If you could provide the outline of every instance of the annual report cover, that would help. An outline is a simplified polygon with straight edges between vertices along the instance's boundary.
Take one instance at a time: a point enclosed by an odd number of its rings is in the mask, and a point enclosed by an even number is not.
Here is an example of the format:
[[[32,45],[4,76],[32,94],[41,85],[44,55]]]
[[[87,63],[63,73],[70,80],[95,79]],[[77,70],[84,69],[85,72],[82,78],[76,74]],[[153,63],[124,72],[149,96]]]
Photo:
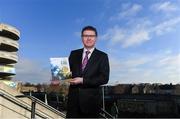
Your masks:
[[[69,80],[71,79],[71,75],[69,63],[68,57],[58,57],[56,58],[50,58],[51,70],[52,77],[52,81],[58,81],[56,80],[62,81]]]

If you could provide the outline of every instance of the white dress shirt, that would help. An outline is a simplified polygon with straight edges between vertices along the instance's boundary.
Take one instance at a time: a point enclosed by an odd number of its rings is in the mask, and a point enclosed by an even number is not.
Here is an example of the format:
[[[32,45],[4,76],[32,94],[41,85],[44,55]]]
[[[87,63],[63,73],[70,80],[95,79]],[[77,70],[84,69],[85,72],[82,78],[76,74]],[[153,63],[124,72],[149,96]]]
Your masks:
[[[86,51],[90,51],[90,53],[88,55],[88,59],[89,59],[91,55],[95,48],[93,47],[92,49],[88,50],[85,48],[83,50],[82,61],[83,63],[83,60],[86,54]]]

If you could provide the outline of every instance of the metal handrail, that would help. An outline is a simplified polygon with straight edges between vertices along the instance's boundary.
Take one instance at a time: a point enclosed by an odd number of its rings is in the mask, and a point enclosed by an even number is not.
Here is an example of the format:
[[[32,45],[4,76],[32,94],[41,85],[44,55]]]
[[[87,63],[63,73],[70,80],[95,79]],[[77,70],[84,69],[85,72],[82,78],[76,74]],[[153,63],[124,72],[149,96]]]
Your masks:
[[[47,118],[44,113],[40,110],[39,110],[35,112],[35,109],[36,102],[41,105],[45,107],[46,108],[47,108],[51,111],[57,114],[58,115],[59,115],[64,118],[65,118],[65,114],[56,110],[50,106],[43,103],[43,102],[36,98],[32,96],[33,97],[26,96],[27,98],[32,99],[33,99],[30,107],[29,104],[23,101],[18,99],[18,98],[22,97],[26,97],[22,95],[13,96],[15,95],[10,94],[7,92],[1,89],[0,90],[0,96],[1,96],[18,105],[21,107],[22,107],[27,110],[31,112],[31,116],[31,119],[34,119],[33,116],[34,118],[33,114],[39,115],[38,116],[43,118],[45,119]],[[34,110],[34,113],[32,113],[33,112]]]
[[[31,111],[31,106],[30,106],[26,103],[19,100],[12,95],[0,89],[0,96],[1,96],[10,101],[25,109],[29,111]],[[40,113],[36,113],[37,115],[43,118],[47,118],[45,117],[41,114]]]
[[[65,118],[65,114],[57,110],[46,104],[40,100],[33,96],[25,95],[18,95],[15,97],[20,98],[25,98],[26,97],[32,100],[32,105],[31,103],[32,107],[31,112],[31,117],[34,118],[35,116],[35,109],[36,111],[35,107],[36,103],[37,103],[43,106],[44,107],[45,107],[57,114]]]
[[[114,118],[112,119],[116,118],[114,117],[105,110],[101,108],[101,112],[100,115],[103,116],[103,117],[108,119],[109,118]]]
[[[116,118],[114,117],[105,110],[105,92],[104,87],[107,85],[103,85],[101,86],[102,92],[102,104],[103,108],[102,106],[100,115],[106,119],[111,118]]]

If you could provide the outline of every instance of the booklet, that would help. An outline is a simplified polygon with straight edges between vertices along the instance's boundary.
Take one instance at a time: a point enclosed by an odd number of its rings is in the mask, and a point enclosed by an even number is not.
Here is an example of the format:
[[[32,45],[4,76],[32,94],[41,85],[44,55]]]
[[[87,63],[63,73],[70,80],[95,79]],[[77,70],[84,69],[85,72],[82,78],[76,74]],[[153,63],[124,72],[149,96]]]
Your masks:
[[[56,80],[63,81],[67,81],[71,80],[71,75],[72,77],[70,70],[69,62],[68,57],[58,57],[56,58],[50,58],[51,70],[52,77],[52,81],[58,81]]]

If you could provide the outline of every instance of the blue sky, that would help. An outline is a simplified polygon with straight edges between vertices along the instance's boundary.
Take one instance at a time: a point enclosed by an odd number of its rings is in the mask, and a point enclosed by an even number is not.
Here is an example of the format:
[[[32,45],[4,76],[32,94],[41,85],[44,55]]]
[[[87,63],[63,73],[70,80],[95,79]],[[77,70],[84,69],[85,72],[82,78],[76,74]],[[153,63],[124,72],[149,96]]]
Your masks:
[[[109,84],[126,83],[174,83],[172,84],[180,83],[180,7],[180,0],[25,0],[1,0],[0,9],[0,22],[12,25],[19,29],[21,33],[21,37],[19,41],[20,47],[18,52],[19,60],[16,66],[16,72],[17,74],[14,79],[19,81],[37,83],[48,83],[51,78],[49,59],[51,57],[60,57],[69,56],[70,51],[82,47],[80,35],[80,32],[83,26],[92,25],[97,28],[99,35],[96,47],[108,53],[110,61],[111,72]]]

